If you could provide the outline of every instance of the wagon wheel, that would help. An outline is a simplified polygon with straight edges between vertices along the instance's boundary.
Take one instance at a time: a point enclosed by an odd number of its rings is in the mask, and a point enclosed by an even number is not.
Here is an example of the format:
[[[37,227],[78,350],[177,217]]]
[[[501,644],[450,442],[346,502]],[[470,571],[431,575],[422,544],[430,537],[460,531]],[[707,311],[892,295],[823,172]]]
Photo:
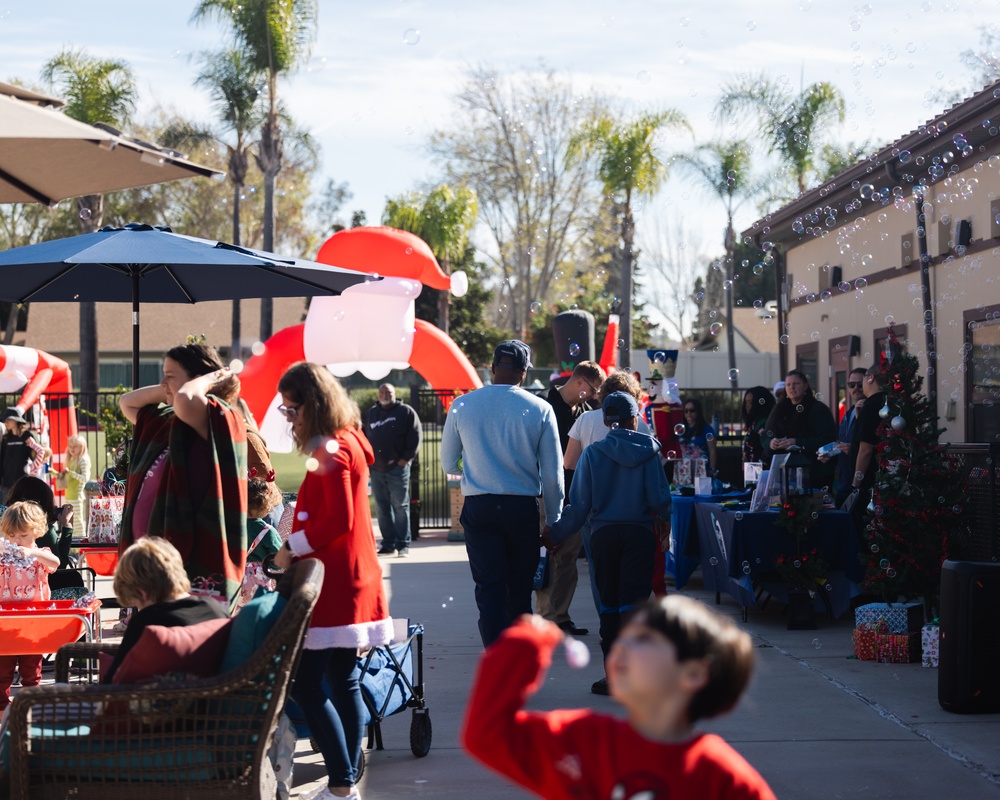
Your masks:
[[[410,729],[410,742],[411,750],[417,758],[425,757],[429,752],[432,739],[432,726],[428,709],[414,709]]]

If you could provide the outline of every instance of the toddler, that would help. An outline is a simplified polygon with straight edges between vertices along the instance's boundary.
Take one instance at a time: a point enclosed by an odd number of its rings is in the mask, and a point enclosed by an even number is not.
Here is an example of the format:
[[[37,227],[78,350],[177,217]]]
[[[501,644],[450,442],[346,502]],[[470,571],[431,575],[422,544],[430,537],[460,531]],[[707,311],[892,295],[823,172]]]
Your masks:
[[[700,719],[713,717],[734,707],[748,683],[755,654],[750,637],[729,620],[696,601],[678,594],[646,601],[627,620],[610,650],[606,664],[610,695],[626,709],[626,720],[585,709],[539,712],[522,710],[529,696],[541,687],[552,653],[564,636],[559,627],[538,617],[525,617],[505,631],[482,657],[461,733],[464,748],[486,765],[542,798],[646,798],[653,800],[688,797],[704,800],[775,800],[765,780],[720,736],[697,732],[693,726]]]
[[[267,577],[262,566],[267,558],[275,555],[282,546],[282,540],[277,530],[265,519],[271,510],[272,484],[263,479],[254,477],[248,480],[247,536],[250,543],[248,551],[244,578],[237,603],[240,607],[253,598],[260,586],[269,591],[274,589],[275,581]]]
[[[0,532],[5,540],[0,551],[0,604],[10,601],[48,601],[50,596],[47,576],[59,567],[59,558],[47,547],[36,547],[35,540],[45,534],[48,528],[46,512],[35,503],[23,501],[11,504],[0,518]],[[0,656],[0,712],[10,704],[10,690],[15,671],[19,670],[23,686],[37,686],[41,680],[42,654]]]

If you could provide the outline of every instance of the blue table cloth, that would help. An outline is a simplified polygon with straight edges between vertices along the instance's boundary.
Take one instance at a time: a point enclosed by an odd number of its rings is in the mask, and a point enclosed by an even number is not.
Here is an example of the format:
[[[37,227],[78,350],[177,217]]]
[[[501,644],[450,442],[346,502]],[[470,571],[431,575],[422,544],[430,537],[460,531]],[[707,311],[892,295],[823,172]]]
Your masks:
[[[787,587],[776,570],[775,564],[778,554],[795,552],[794,540],[786,529],[775,525],[778,515],[777,511],[755,512],[725,510],[720,504],[696,503],[694,509],[698,544],[705,588],[711,591],[726,592],[736,599],[745,609],[756,605],[755,590],[761,586],[781,602],[785,601]],[[850,513],[830,510],[821,512],[818,524],[809,534],[812,543],[826,560],[828,567],[827,601],[835,616],[839,616],[847,610],[863,576],[863,566],[859,557],[859,538]],[[827,604],[817,597],[817,607],[823,609]]]
[[[737,492],[723,495],[703,495],[683,496],[673,495],[672,500],[671,527],[672,535],[670,549],[666,556],[666,572],[674,578],[676,589],[682,589],[700,563],[696,541],[694,547],[688,544],[689,537],[693,539],[697,537],[694,513],[695,505],[705,503],[718,503],[724,500],[750,499],[750,492]]]

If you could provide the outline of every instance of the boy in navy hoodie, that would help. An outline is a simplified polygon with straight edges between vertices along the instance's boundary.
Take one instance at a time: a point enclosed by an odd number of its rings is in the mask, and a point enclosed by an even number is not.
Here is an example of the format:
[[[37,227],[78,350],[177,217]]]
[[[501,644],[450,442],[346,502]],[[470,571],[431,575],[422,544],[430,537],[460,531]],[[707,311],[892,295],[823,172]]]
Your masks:
[[[602,650],[606,658],[619,630],[622,615],[648,598],[652,590],[655,547],[666,549],[669,545],[671,502],[670,489],[657,455],[661,445],[651,436],[636,431],[639,409],[633,397],[625,392],[614,392],[603,400],[604,423],[610,429],[606,438],[587,447],[578,462],[567,505],[557,523],[543,530],[543,540],[552,548],[576,532],[589,517],[592,528],[591,548],[594,562],[596,587],[600,600],[600,634]],[[605,677],[594,684],[591,690],[597,694],[608,694],[607,681]]]

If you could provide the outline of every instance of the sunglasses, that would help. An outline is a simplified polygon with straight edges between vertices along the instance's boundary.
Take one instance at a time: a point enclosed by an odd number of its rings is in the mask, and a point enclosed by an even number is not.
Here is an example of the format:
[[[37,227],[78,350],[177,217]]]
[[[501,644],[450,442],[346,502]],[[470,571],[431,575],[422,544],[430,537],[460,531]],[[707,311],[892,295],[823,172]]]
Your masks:
[[[683,409],[684,413],[696,413],[697,410],[694,408],[685,408]]]
[[[848,388],[857,388],[862,387],[863,383],[862,381],[858,381],[854,382],[848,382],[847,385]]]
[[[290,422],[294,421],[297,417],[302,404],[291,406],[282,405],[278,405],[278,411]]]

